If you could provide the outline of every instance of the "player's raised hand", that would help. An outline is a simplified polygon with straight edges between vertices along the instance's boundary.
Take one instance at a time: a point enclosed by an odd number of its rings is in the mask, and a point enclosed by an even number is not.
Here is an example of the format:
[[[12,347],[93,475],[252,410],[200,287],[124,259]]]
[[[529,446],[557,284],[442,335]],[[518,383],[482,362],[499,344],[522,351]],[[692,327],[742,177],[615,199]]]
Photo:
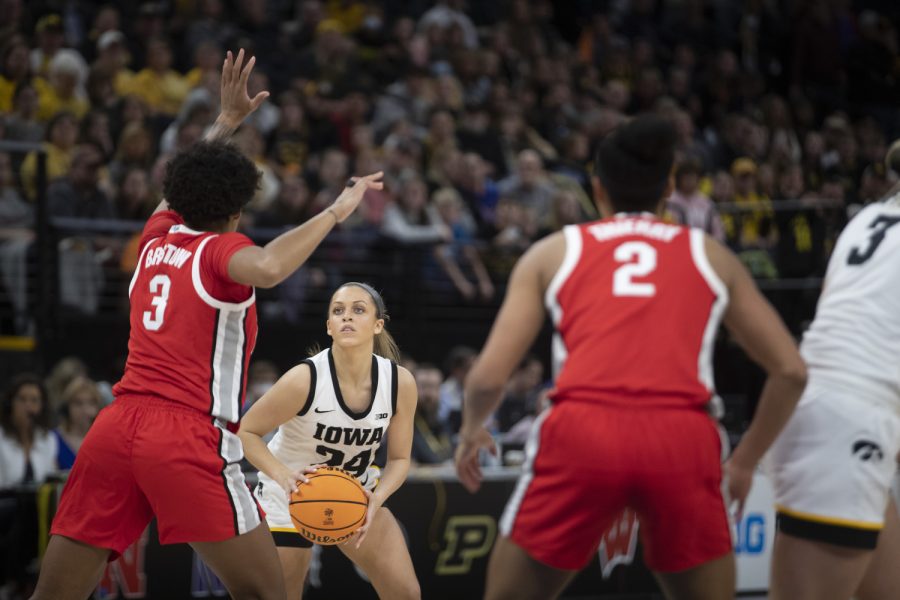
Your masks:
[[[250,57],[244,65],[245,52],[242,48],[235,57],[228,51],[222,68],[221,87],[221,116],[236,128],[243,120],[258,108],[269,95],[269,91],[262,91],[252,98],[249,97],[247,86],[249,77],[255,64],[255,57]]]
[[[491,434],[483,427],[481,427],[471,435],[460,434],[460,441],[455,454],[455,463],[458,477],[463,486],[471,493],[477,492],[480,487],[483,477],[482,471],[479,462],[479,450],[483,448],[496,455],[497,449]]]
[[[348,181],[347,185],[331,207],[338,222],[343,222],[346,218],[350,216],[360,203],[366,192],[371,189],[378,190],[383,189],[383,172],[380,171],[376,173],[361,177],[353,177]]]

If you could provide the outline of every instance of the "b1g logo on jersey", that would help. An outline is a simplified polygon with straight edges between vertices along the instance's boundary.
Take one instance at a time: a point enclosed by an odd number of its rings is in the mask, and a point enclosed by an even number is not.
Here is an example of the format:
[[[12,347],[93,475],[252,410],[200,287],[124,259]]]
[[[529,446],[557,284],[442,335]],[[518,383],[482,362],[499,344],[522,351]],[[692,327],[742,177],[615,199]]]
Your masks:
[[[599,545],[599,560],[603,579],[608,579],[616,566],[621,565],[630,565],[633,561],[637,545],[639,525],[636,513],[630,509],[625,509],[604,534]]]

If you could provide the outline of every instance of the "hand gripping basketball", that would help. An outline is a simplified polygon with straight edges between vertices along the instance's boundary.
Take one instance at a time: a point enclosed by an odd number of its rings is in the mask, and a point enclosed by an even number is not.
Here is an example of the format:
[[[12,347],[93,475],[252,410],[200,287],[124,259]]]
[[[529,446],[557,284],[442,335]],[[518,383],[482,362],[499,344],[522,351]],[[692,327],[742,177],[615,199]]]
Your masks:
[[[314,543],[322,545],[333,545],[347,541],[365,522],[369,501],[369,497],[364,489],[353,475],[343,469],[336,467],[320,467],[316,472],[308,476],[308,481],[299,485],[297,490],[291,494],[289,509],[294,526],[301,535]]]

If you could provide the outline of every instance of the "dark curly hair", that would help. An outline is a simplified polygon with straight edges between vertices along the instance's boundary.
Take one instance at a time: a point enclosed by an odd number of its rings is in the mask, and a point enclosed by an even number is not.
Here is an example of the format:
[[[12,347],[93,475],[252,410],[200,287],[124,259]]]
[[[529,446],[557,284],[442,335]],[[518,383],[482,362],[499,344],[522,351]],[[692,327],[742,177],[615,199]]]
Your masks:
[[[208,230],[222,223],[229,217],[238,213],[252,198],[259,185],[260,174],[254,164],[232,145],[221,142],[198,142],[187,150],[179,153],[167,164],[163,185],[164,195],[171,209],[178,213],[189,227],[200,230]]]
[[[0,429],[10,437],[18,438],[18,434],[12,421],[12,410],[14,400],[21,388],[27,385],[32,385],[38,388],[41,398],[41,408],[34,422],[36,426],[49,431],[51,424],[51,414],[46,387],[41,379],[32,373],[23,373],[14,377],[9,383],[0,399]]]

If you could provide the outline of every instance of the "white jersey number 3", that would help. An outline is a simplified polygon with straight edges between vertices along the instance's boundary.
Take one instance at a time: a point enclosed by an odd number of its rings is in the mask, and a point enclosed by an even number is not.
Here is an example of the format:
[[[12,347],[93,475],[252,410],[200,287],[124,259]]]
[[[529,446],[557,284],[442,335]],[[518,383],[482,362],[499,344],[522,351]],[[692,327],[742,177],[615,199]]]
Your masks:
[[[169,295],[171,283],[170,278],[166,275],[159,274],[153,277],[149,284],[149,289],[152,296],[151,304],[154,308],[153,312],[147,310],[143,314],[143,324],[146,329],[150,331],[155,331],[159,330],[163,323],[165,311]]]
[[[646,242],[636,241],[630,241],[617,246],[614,252],[614,257],[616,261],[623,264],[615,270],[613,277],[613,295],[624,297],[653,297],[656,291],[655,285],[651,283],[637,283],[633,281],[634,278],[645,277],[655,270],[657,263],[657,252],[655,248]]]

